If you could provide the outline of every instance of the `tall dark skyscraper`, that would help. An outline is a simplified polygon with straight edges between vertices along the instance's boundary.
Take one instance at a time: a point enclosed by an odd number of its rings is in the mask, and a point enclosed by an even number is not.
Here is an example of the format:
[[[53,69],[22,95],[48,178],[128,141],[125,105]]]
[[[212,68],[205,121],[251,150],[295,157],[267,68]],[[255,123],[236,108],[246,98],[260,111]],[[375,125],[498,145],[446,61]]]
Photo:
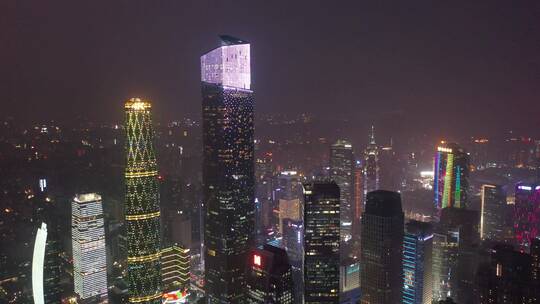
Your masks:
[[[354,185],[354,158],[352,146],[349,141],[339,140],[331,146],[330,153],[330,177],[340,187],[340,198],[341,204],[340,208],[341,224],[341,237],[343,241],[349,241],[352,237],[352,225],[354,217],[353,201]]]
[[[325,303],[339,303],[339,290],[340,256],[339,252],[340,244],[340,190],[336,183],[332,182],[315,182],[304,185],[304,246],[305,250],[304,267],[304,299],[306,304]]]
[[[481,192],[481,211],[480,234],[481,240],[488,239],[495,241],[504,241],[506,233],[506,213],[508,211],[506,200],[506,195],[501,186],[489,184],[483,184]]]
[[[379,189],[379,162],[378,158],[379,156],[379,152],[378,147],[375,140],[375,133],[374,128],[372,125],[370,137],[370,142],[366,149],[364,153],[364,196],[365,198],[368,192],[374,191]]]
[[[361,276],[362,304],[388,304],[401,303],[402,299],[403,280],[402,257],[402,250],[404,234],[404,214],[402,210],[400,193],[395,192],[379,190],[367,193],[366,207],[362,217],[361,244]]]
[[[201,74],[203,102],[202,106],[203,124],[203,190],[205,208],[205,231],[204,235],[205,281],[206,295],[208,303],[240,303],[245,297],[246,284],[245,279],[246,261],[254,235],[254,127],[253,94],[251,90],[250,55],[250,43],[228,36],[221,36],[221,46],[201,56]]]
[[[154,304],[161,303],[162,291],[161,283],[160,246],[160,216],[158,172],[154,143],[154,132],[151,116],[151,103],[137,98],[133,98],[125,102],[126,154],[125,181],[126,186],[125,199],[125,222],[127,234],[127,276],[129,287],[129,303],[136,303]]]
[[[291,266],[288,260],[287,254],[284,249],[265,244],[262,249],[254,249],[249,257],[248,269],[247,286],[248,299],[247,303],[252,304],[264,304],[268,303],[281,304],[294,304],[293,297],[294,293]]]
[[[406,224],[403,247],[403,273],[404,277],[403,296],[403,304],[432,304],[432,253],[433,229],[429,223],[412,221]]]
[[[435,208],[440,212],[441,209],[449,207],[461,208],[466,207],[469,182],[469,156],[461,147],[453,143],[444,143],[437,147],[437,152],[435,157],[434,178]]]

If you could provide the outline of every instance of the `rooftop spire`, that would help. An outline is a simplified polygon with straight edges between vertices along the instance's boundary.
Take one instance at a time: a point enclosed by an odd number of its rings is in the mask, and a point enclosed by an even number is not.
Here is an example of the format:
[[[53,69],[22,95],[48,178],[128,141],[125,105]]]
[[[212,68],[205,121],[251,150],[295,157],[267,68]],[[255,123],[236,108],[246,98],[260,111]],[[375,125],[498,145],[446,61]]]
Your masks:
[[[370,144],[376,145],[374,144],[376,144],[375,140],[375,136],[374,125],[372,125],[371,128],[370,140]]]

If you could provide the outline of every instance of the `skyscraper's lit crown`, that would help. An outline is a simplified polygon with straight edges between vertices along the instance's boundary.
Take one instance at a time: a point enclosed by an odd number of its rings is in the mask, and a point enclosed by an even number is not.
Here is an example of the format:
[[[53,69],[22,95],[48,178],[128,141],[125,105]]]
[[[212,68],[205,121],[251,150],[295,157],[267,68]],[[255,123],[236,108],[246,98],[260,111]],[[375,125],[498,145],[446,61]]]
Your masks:
[[[251,89],[250,54],[250,44],[240,39],[224,35],[220,36],[221,42],[221,46],[201,56],[201,81],[203,82],[241,89]]]

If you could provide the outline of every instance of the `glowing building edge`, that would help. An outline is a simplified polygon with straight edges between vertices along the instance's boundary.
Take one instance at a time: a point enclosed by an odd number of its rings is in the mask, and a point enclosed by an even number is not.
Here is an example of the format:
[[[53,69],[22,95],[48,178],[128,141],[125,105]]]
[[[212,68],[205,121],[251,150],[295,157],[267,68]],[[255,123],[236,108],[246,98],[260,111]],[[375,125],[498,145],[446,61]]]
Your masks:
[[[44,261],[47,235],[47,228],[45,223],[42,223],[41,228],[38,229],[35,242],[33,254],[32,267],[32,289],[34,301],[35,304],[44,304],[43,274]]]

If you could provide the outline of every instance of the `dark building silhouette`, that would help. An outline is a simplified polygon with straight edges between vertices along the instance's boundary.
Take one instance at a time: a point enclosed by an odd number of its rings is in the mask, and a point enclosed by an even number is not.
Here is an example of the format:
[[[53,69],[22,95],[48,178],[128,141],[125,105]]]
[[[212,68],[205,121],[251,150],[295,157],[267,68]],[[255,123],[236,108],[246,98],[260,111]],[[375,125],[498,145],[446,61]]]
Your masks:
[[[287,254],[284,249],[265,244],[262,249],[257,248],[252,251],[248,258],[247,275],[246,282],[248,298],[247,303],[254,304],[263,304],[267,303],[282,304],[290,304],[294,303],[294,295],[295,291],[293,288],[292,271]]]
[[[481,210],[480,233],[481,240],[489,240],[501,242],[505,241],[510,233],[508,231],[513,229],[511,224],[510,226],[507,219],[509,212],[511,215],[512,211],[508,206],[506,200],[506,194],[502,186],[490,184],[483,184],[481,192]]]
[[[499,244],[494,246],[490,252],[489,261],[479,267],[477,282],[478,296],[475,303],[484,304],[521,303],[538,303],[538,283],[533,278],[532,260],[530,255],[514,250],[512,246]]]
[[[304,298],[306,304],[323,303],[339,303],[339,285],[340,263],[339,255],[340,243],[340,190],[336,183],[332,182],[315,182],[304,185],[304,248],[305,252],[304,261]]]
[[[254,130],[253,93],[250,89],[250,43],[228,36],[221,36],[221,46],[201,56],[201,62],[203,133],[203,193],[205,209],[204,255],[205,265],[205,288],[208,303],[239,303],[245,296],[245,273],[247,256],[251,247],[255,227],[254,222]]]
[[[400,193],[395,192],[379,190],[367,193],[366,206],[362,218],[360,267],[361,275],[362,304],[393,304],[402,302],[403,277],[402,266],[402,251],[404,232],[404,215],[402,210]]]

